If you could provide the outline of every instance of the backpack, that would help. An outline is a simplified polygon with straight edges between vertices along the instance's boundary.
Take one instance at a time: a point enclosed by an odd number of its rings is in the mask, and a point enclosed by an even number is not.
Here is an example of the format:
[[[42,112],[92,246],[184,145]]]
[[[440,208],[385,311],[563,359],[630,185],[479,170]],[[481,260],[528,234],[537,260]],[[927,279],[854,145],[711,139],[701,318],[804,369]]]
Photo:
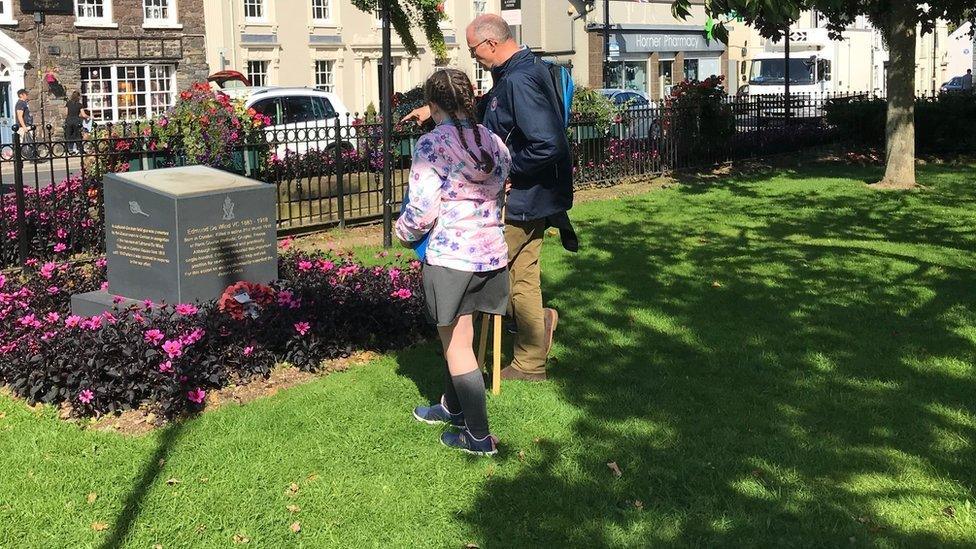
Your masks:
[[[565,66],[559,65],[546,60],[542,60],[552,80],[556,96],[559,101],[560,110],[565,128],[569,127],[570,116],[573,98],[575,91],[575,85],[570,72]],[[541,60],[537,55],[536,60]]]

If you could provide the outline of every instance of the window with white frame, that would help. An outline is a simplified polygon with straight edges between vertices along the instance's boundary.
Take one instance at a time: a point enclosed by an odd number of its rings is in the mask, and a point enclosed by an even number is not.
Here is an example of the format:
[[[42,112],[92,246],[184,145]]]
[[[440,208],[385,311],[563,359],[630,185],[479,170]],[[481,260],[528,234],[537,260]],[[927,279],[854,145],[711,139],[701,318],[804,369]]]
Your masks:
[[[244,4],[244,16],[246,21],[266,21],[266,0],[243,0]]]
[[[315,87],[327,92],[335,92],[335,77],[334,73],[335,61],[331,60],[317,60],[315,63]]]
[[[175,0],[143,0],[144,14],[145,23],[149,25],[158,24],[175,24],[176,18]]]
[[[75,0],[75,5],[76,23],[81,25],[88,24],[107,24],[112,23],[112,0]]]
[[[312,4],[312,20],[318,22],[328,22],[332,20],[332,0],[311,0]]]
[[[174,105],[175,97],[175,71],[173,66],[165,65],[104,65],[102,66],[82,66],[81,71],[81,85],[87,110],[95,121],[113,121],[143,119],[151,118],[164,113]]]
[[[16,20],[14,19],[13,8],[12,4],[13,0],[0,0],[0,24],[7,24],[16,23]]]
[[[256,86],[258,87],[267,85],[268,61],[250,60],[247,64],[248,79],[250,80],[252,86]]]

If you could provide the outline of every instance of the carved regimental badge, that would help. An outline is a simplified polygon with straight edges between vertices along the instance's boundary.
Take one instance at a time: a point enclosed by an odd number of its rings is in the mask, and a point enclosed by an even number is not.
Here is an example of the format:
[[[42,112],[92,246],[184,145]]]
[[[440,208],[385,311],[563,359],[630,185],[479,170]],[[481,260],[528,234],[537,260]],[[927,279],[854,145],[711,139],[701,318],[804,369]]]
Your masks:
[[[225,199],[223,203],[223,220],[227,221],[235,219],[235,214],[234,212],[235,204],[228,195]]]

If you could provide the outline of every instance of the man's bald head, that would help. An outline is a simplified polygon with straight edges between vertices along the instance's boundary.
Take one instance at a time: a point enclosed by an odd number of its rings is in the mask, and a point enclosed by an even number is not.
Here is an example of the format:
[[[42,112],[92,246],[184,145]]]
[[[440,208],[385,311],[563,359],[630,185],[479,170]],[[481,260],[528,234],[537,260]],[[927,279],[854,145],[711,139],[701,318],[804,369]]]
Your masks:
[[[473,37],[478,41],[488,39],[497,43],[501,43],[514,39],[511,30],[507,22],[501,16],[494,14],[484,14],[475,18],[469,25],[467,29],[467,33],[473,33]]]

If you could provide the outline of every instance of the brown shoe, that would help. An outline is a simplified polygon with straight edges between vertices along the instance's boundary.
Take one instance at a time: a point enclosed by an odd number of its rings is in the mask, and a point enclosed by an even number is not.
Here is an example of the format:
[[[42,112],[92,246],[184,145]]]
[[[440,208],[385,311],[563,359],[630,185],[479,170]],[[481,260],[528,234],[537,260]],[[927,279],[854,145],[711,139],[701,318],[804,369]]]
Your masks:
[[[514,380],[536,382],[548,380],[545,372],[534,374],[523,372],[510,365],[501,370],[501,380]]]
[[[553,344],[554,334],[557,327],[559,316],[557,311],[552,308],[545,308],[544,311],[545,333],[546,340],[545,352],[547,359]]]

